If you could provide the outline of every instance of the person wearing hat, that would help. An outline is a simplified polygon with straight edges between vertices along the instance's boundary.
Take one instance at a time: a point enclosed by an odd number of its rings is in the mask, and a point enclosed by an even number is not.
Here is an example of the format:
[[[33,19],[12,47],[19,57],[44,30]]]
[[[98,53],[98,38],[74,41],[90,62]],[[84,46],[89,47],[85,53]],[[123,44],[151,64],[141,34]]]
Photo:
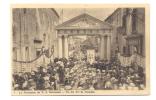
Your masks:
[[[122,85],[120,82],[119,87],[119,89],[122,90],[127,90],[128,86],[126,83],[122,83]]]
[[[50,75],[48,74],[46,74],[44,78],[43,76],[45,83],[44,81],[44,85],[45,89],[49,89],[50,87],[50,83],[49,85],[50,79],[49,81]]]
[[[145,89],[145,85],[144,84],[140,84],[139,88],[138,86],[139,90],[144,90]]]
[[[56,90],[56,83],[55,74],[51,74],[49,78],[50,84],[50,89],[52,90]]]
[[[136,90],[137,88],[135,84],[136,83],[134,83],[131,81],[128,86],[128,90]]]
[[[105,89],[109,89],[108,90],[113,88],[113,85],[110,79],[108,79],[105,83]]]
[[[33,79],[29,79],[28,84],[28,89],[31,90],[36,90],[36,83]]]
[[[22,89],[24,90],[28,90],[28,81],[27,80],[23,82],[25,83],[22,84]]]
[[[63,66],[59,66],[58,72],[59,78],[59,82],[60,84],[64,84],[65,72],[65,68],[64,70]]]
[[[42,74],[38,74],[37,77],[36,86],[37,90],[44,90],[44,84],[45,80],[44,79],[41,75]]]
[[[25,81],[24,76],[21,72],[20,74],[19,72],[17,82],[19,90],[22,90],[23,89],[22,86]]]

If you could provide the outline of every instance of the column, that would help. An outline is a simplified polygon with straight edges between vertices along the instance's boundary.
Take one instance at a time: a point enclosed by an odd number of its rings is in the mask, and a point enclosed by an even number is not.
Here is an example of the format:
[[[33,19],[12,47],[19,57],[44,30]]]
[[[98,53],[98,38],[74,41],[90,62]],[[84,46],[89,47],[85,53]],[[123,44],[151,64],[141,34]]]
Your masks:
[[[100,55],[101,43],[101,37],[99,35],[98,42],[98,55],[99,59],[100,57],[101,53]]]
[[[111,38],[108,34],[107,39],[107,60],[110,61],[111,53],[111,39],[109,38]]]
[[[105,53],[104,46],[104,36],[101,35],[100,44],[100,59],[103,60],[104,60],[104,51]]]
[[[58,57],[61,58],[62,58],[63,54],[62,56],[63,52],[62,54],[62,36],[58,36],[58,47],[59,51],[58,49],[59,53],[58,51]]]
[[[65,58],[69,59],[68,58],[68,35],[65,35],[64,38],[64,52]]]
[[[132,17],[133,9],[129,9],[128,20],[127,25],[126,29],[127,27],[127,33],[130,34],[132,33]]]

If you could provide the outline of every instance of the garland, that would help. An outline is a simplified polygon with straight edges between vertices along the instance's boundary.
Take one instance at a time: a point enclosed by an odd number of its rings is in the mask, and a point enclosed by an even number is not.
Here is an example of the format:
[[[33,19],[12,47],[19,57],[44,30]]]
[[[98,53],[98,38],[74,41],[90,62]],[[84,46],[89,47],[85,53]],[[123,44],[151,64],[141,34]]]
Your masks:
[[[32,60],[28,61],[23,61],[13,60],[14,62],[25,63],[31,63],[35,61],[41,57],[43,55],[44,55],[48,58],[51,58],[52,54],[53,56],[54,51],[55,50],[51,49],[51,55],[47,55],[47,51],[50,49],[46,50],[42,51],[42,52],[39,56]]]

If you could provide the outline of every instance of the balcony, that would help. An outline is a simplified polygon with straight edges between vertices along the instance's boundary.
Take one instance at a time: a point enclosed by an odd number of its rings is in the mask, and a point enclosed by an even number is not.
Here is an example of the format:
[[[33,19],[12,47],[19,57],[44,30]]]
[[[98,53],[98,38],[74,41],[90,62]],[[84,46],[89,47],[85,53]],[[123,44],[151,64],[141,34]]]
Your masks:
[[[34,38],[34,43],[36,43],[41,44],[42,42],[42,40],[38,38]]]

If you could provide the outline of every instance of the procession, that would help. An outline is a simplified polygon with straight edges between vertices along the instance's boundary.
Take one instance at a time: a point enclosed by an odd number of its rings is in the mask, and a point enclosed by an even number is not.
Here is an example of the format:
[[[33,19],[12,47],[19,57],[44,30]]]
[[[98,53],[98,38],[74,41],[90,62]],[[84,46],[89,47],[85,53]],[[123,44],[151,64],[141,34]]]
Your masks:
[[[146,81],[147,83],[145,60],[145,48],[144,31],[139,29],[140,27],[144,29],[144,9],[140,8],[119,8],[113,9],[109,8],[109,14],[105,15],[105,13],[89,13],[93,10],[85,8],[85,10],[73,8],[72,12],[70,9],[39,8],[34,9],[21,8],[19,9],[13,9],[13,53],[12,90],[17,91],[32,90],[30,91],[41,90],[61,90],[59,91],[66,90],[144,90],[147,86]],[[102,8],[100,9],[94,9],[98,12],[105,11],[108,9]],[[79,14],[74,13],[73,10],[78,10]],[[93,15],[99,15],[97,18]],[[103,16],[105,16],[105,20],[103,20]]]
[[[13,86],[14,90],[63,90],[61,89],[68,90],[116,90],[120,89],[121,90],[137,90],[144,89],[145,85],[145,76],[144,71],[141,67],[134,64],[130,66],[121,66],[119,61],[115,59],[114,59],[109,63],[106,61],[98,61],[92,64],[86,63],[86,61],[73,61],[72,59],[66,60],[68,59],[61,59],[55,58],[54,63],[52,63],[48,64],[46,68],[42,66],[39,67],[37,71],[34,71],[30,73],[14,73],[12,77],[13,77]]]

